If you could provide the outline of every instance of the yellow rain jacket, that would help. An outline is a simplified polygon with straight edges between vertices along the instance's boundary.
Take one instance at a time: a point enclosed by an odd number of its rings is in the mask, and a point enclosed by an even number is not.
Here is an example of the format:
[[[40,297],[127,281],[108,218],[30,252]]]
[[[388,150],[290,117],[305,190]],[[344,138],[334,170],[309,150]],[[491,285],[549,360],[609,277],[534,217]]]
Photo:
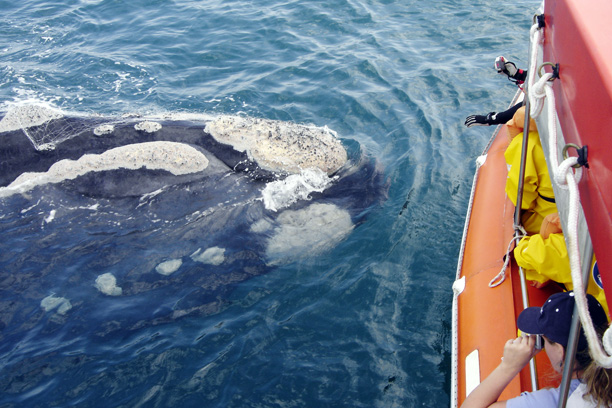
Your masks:
[[[526,160],[524,189],[521,207],[523,211],[521,222],[529,235],[538,233],[541,223],[546,215],[557,212],[557,208],[554,202],[554,194],[538,132],[529,132],[528,148]],[[519,133],[510,143],[504,154],[508,168],[508,175],[505,192],[516,207],[516,203],[520,168],[523,133]]]
[[[545,239],[539,234],[523,237],[514,251],[514,256],[518,265],[524,269],[526,279],[532,281],[543,283],[550,280],[563,284],[569,290],[573,290],[569,260],[563,234],[561,233],[552,233]],[[587,292],[595,297],[604,308],[609,317],[609,311],[603,288],[596,282],[593,271],[594,271],[595,258],[593,260],[587,288]]]

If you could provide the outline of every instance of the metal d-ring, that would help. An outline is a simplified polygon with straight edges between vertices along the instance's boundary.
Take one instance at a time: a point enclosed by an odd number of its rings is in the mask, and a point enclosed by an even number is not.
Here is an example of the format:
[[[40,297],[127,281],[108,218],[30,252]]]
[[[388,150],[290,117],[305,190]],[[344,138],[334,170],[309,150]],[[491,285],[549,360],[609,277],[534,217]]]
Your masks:
[[[542,70],[543,70],[545,66],[549,66],[553,67],[553,76],[547,80],[550,81],[554,81],[557,77],[558,79],[558,64],[555,64],[551,62],[545,62],[539,67],[538,72],[538,74],[541,79],[542,75]]]
[[[565,145],[562,150],[562,154],[564,159],[565,160],[569,158],[568,152],[569,148],[573,148],[577,150],[578,151],[582,149],[577,145],[572,143],[569,143]],[[582,165],[578,163],[571,166],[574,168],[578,168],[582,167]]]

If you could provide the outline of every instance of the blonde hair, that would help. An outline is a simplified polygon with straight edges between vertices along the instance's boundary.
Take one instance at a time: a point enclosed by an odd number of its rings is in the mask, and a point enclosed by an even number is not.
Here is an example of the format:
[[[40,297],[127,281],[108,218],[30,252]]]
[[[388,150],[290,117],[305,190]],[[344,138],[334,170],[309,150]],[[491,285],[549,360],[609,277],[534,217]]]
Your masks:
[[[602,407],[607,408],[612,407],[612,369],[607,369],[600,366],[593,362],[583,371],[582,379],[585,383],[587,389],[584,398],[590,397],[595,403],[597,407]]]
[[[591,360],[582,373],[581,380],[586,386],[586,391],[582,398],[586,400],[591,399],[596,405],[596,407],[608,408],[612,408],[612,369],[607,369],[598,365],[596,362]],[[607,326],[607,325],[595,328],[600,340]]]

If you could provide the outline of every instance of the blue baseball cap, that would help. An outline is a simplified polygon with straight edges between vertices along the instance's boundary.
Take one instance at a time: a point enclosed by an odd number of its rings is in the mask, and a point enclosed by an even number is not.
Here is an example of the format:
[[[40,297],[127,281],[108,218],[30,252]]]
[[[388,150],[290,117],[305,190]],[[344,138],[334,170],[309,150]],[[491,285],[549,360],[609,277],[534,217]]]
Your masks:
[[[517,326],[522,332],[534,335],[542,335],[566,348],[567,346],[575,302],[573,291],[552,294],[542,307],[530,307],[522,311],[517,320]],[[605,311],[599,302],[592,295],[587,294],[588,309],[595,328],[607,327],[608,323],[607,317]],[[578,345],[578,350],[583,350],[587,348],[588,344],[582,329],[581,330]]]

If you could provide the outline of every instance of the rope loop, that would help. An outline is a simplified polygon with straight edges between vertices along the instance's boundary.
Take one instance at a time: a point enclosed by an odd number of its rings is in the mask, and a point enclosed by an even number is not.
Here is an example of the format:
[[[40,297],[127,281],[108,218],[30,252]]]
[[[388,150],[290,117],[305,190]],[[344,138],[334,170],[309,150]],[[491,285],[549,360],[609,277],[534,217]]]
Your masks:
[[[501,271],[489,282],[488,286],[491,288],[497,287],[498,286],[505,281],[506,275],[505,273],[509,262],[509,260],[505,261]]]
[[[544,101],[549,93],[547,88],[551,86],[550,80],[553,74],[549,73],[546,73],[536,82],[531,83],[529,89],[529,98],[531,106],[530,113],[529,111],[531,117],[535,118],[539,117],[543,109],[544,105]]]
[[[534,83],[532,89],[530,89],[534,98],[539,99],[544,99],[546,96],[546,86],[549,85],[547,82],[552,82],[551,79],[554,80],[552,73],[545,73],[538,81]]]
[[[578,183],[581,179],[582,175],[582,166],[575,167],[578,162],[578,157],[569,157],[560,163],[554,172],[554,177],[556,182],[559,186],[565,190],[569,189],[568,188],[568,178],[572,176],[574,183]],[[575,168],[575,172],[572,171],[572,168]]]
[[[576,144],[572,143],[567,143],[563,148],[563,159],[569,158],[569,154],[566,152],[571,148],[576,149],[576,153],[578,153],[578,162],[571,167],[576,169],[583,166],[589,169],[589,163],[587,158],[588,154],[588,149],[586,145],[581,147]]]
[[[505,281],[506,277],[506,270],[509,265],[511,257],[510,254],[512,250],[512,247],[515,241],[522,239],[526,234],[525,230],[520,227],[522,234],[518,234],[512,238],[507,248],[506,253],[504,257],[504,263],[499,273],[489,282],[488,286],[491,288],[497,287],[498,286]]]
[[[575,168],[579,168],[583,166],[589,168],[587,157],[588,151],[587,146],[583,146],[581,149],[578,145],[572,143],[567,143],[563,148],[562,153],[564,160],[569,158],[568,152],[569,148],[573,148],[577,151],[578,155],[576,164],[571,167]]]
[[[538,69],[538,74],[540,78],[543,76],[542,71],[543,73],[543,69],[547,66],[551,66],[553,70],[552,75],[548,80],[552,82],[553,81],[558,78],[559,78],[559,63],[555,64],[551,62],[544,62]]]

